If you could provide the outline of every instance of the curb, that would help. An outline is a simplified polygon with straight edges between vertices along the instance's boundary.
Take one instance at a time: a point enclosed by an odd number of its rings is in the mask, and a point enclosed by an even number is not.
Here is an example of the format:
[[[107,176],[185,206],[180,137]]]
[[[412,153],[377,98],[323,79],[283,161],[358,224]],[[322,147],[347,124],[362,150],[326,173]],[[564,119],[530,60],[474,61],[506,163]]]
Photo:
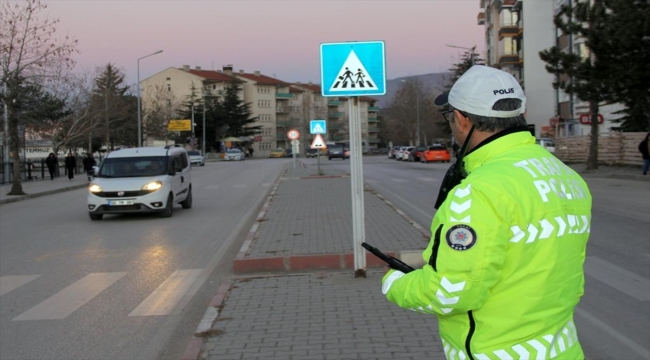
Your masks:
[[[181,357],[181,360],[193,360],[198,359],[203,343],[203,339],[212,335],[211,327],[218,317],[223,305],[226,296],[230,291],[232,284],[229,280],[225,280],[219,287],[216,294],[212,299],[205,313],[196,330],[185,349]]]
[[[3,204],[11,203],[29,199],[36,198],[42,196],[63,192],[74,190],[86,187],[88,187],[88,184],[82,184],[60,188],[32,194],[23,195],[19,195],[15,197],[6,199],[0,200],[0,205]]]

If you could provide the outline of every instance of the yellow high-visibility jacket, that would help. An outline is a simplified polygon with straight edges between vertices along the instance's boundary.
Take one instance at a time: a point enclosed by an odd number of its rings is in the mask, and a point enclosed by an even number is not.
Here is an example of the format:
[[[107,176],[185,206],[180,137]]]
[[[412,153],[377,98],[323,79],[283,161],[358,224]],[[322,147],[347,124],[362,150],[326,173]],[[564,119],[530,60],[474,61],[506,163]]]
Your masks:
[[[486,140],[465,157],[465,167],[469,176],[452,190],[435,215],[431,228],[432,238],[422,255],[427,265],[407,274],[392,270],[383,277],[383,291],[389,300],[404,308],[437,315],[439,322],[439,330],[447,359],[584,359],[573,319],[574,309],[583,293],[584,285],[583,264],[590,230],[592,198],[587,185],[579,175],[540,146],[528,131],[506,131]]]

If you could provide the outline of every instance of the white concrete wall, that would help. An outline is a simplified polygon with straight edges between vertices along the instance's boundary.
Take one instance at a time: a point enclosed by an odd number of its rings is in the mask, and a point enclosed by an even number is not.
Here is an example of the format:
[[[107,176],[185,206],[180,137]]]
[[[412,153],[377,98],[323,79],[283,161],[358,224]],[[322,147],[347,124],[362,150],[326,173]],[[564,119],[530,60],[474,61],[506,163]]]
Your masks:
[[[525,0],[523,4],[523,11],[524,34],[523,49],[524,65],[523,70],[525,91],[527,98],[527,122],[536,126],[536,136],[540,135],[542,126],[549,126],[549,119],[556,115],[556,92],[553,88],[552,83],[555,77],[546,71],[545,67],[546,63],[540,59],[539,52],[555,45],[555,28],[553,22],[554,2],[546,0]]]

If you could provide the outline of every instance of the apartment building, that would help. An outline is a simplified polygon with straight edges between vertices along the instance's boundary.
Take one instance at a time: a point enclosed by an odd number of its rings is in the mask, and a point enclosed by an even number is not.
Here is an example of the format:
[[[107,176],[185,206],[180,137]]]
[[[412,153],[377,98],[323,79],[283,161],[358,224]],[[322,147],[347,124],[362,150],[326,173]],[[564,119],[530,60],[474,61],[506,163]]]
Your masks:
[[[254,125],[262,126],[262,132],[254,137],[253,147],[255,156],[266,157],[276,147],[289,148],[291,144],[287,137],[288,129],[298,128],[302,135],[300,145],[301,153],[311,142],[312,138],[309,132],[309,120],[320,119],[328,120],[327,139],[333,141],[345,141],[349,140],[348,119],[348,98],[340,98],[322,97],[320,85],[312,84],[290,83],[264,75],[257,71],[250,73],[240,70],[235,72],[232,65],[223,66],[222,71],[202,70],[199,66],[192,69],[187,64],[180,68],[169,68],[141,81],[143,108],[157,99],[156,94],[162,91],[169,93],[169,99],[175,99],[177,104],[189,98],[194,91],[196,96],[222,97],[226,84],[235,81],[240,82],[241,90],[240,97],[244,102],[250,103],[251,115],[258,118]],[[376,99],[368,97],[359,97],[359,105],[361,110],[362,136],[366,144],[372,145],[378,143],[378,127]]]
[[[553,23],[553,0],[480,0],[481,9],[478,16],[478,24],[485,26],[486,52],[486,61],[487,65],[503,70],[511,74],[519,81],[527,96],[527,109],[526,118],[529,125],[534,125],[536,137],[545,136],[551,130],[550,125],[551,119],[555,117],[556,111],[555,91],[552,85],[554,77],[545,70],[545,65],[539,57],[538,52],[555,45],[555,29]]]
[[[535,133],[537,137],[554,136],[560,137],[565,136],[585,135],[590,132],[589,110],[588,103],[580,101],[575,97],[553,88],[554,76],[546,71],[545,64],[539,57],[539,52],[557,45],[563,50],[590,56],[583,39],[562,33],[554,26],[554,18],[564,4],[569,4],[580,0],[480,0],[480,11],[477,18],[478,24],[485,26],[486,50],[486,61],[488,66],[496,67],[508,72],[518,79],[527,96],[527,112],[526,117],[529,124],[535,125]],[[613,125],[610,121],[617,117],[612,113],[621,108],[617,105],[602,105],[601,110],[603,125],[600,132],[608,132]]]

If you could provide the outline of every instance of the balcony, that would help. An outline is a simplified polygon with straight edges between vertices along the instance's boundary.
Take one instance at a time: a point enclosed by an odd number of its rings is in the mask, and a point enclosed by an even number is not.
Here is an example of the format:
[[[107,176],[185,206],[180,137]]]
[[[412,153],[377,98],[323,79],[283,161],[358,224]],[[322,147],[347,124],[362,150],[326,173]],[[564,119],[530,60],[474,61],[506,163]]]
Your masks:
[[[343,112],[332,112],[328,113],[328,118],[334,119],[341,118],[339,117],[343,116]]]
[[[518,62],[520,65],[524,63],[523,50],[519,50],[518,53],[519,58],[519,62]]]
[[[368,109],[369,112],[375,112],[379,111],[380,108],[375,106],[369,106]]]
[[[485,23],[485,13],[484,11],[480,11],[477,17],[477,25],[484,25]]]
[[[368,123],[377,123],[380,121],[375,117],[368,117]]]
[[[333,124],[328,126],[328,130],[340,130],[344,129],[344,125],[342,124]]]
[[[289,93],[276,93],[276,98],[279,99],[291,99],[293,98],[293,94]]]
[[[328,106],[337,106],[342,105],[343,102],[338,100],[329,100],[328,102]]]
[[[499,64],[500,66],[509,65],[518,65],[519,63],[519,58],[518,54],[505,54],[500,56],[499,60]]]
[[[289,122],[278,121],[277,123],[276,121],[276,127],[288,127],[292,124]]]
[[[499,29],[499,33],[498,34],[500,40],[504,37],[511,37],[516,36],[519,32],[519,27],[515,25],[513,26],[503,26]]]
[[[288,113],[289,111],[289,107],[283,106],[279,106],[277,107],[276,108],[276,113]]]
[[[288,140],[287,136],[285,135],[287,134],[276,134],[276,140],[284,141]]]
[[[379,132],[379,131],[378,127],[369,127],[368,130],[369,133],[375,133]]]

